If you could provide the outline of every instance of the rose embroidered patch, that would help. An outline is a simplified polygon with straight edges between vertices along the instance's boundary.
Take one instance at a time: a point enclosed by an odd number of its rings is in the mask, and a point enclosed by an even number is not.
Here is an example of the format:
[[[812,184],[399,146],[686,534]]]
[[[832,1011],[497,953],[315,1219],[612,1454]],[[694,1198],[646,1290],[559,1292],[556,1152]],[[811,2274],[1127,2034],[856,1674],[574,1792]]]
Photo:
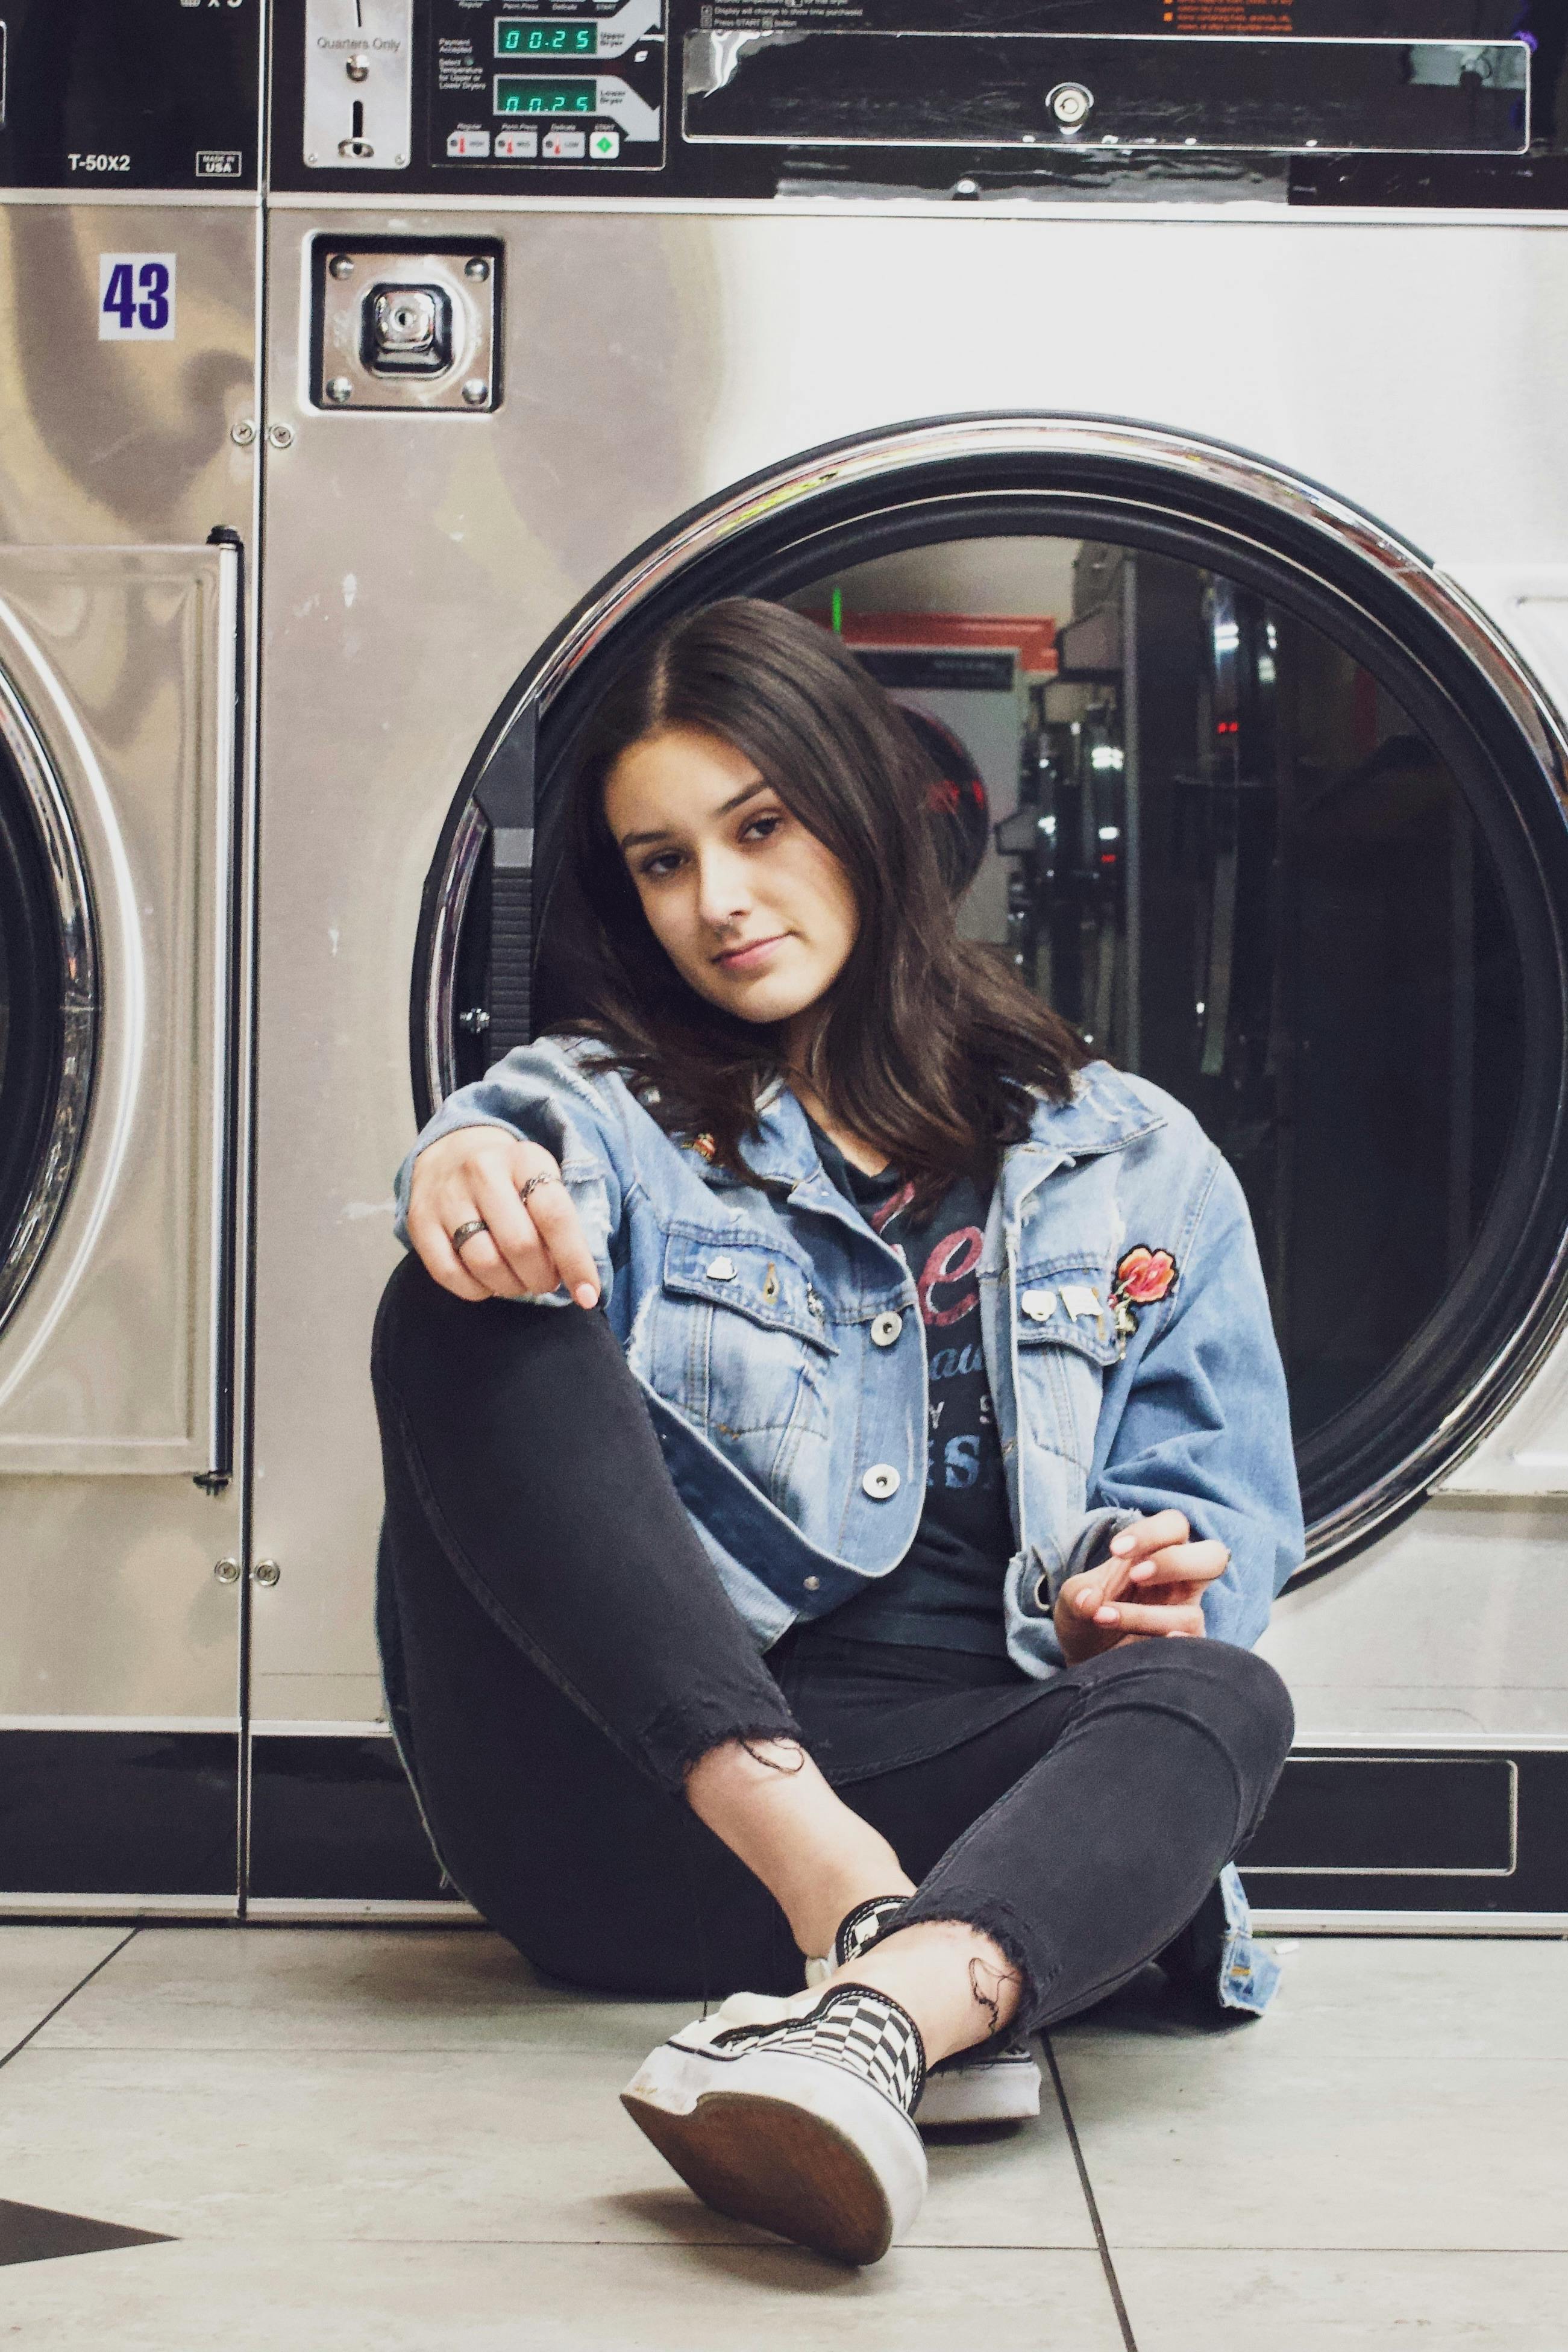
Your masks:
[[[1118,1264],[1115,1274],[1115,1289],[1135,1306],[1156,1303],[1168,1295],[1176,1279],[1177,1268],[1172,1254],[1164,1249],[1152,1250],[1141,1244],[1127,1253]]]
[[[1157,1303],[1169,1296],[1177,1277],[1176,1263],[1169,1251],[1139,1245],[1127,1252],[1116,1267],[1110,1297],[1116,1328],[1123,1344],[1138,1328],[1135,1308]]]

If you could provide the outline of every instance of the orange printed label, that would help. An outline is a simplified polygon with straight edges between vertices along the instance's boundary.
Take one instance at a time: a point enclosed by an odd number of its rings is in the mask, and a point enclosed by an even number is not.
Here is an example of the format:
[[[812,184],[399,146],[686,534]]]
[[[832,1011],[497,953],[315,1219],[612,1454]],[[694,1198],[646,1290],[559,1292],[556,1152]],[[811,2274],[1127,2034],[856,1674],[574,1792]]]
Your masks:
[[[1289,35],[1293,30],[1291,7],[1268,4],[1268,0],[1159,0],[1162,24],[1179,33],[1218,35]]]

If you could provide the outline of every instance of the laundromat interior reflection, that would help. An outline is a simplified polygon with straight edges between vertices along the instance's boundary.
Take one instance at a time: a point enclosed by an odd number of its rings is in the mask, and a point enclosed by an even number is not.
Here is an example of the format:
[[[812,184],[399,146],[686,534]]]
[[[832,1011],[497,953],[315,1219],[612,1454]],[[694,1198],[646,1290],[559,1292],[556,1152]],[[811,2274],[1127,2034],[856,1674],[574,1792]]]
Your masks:
[[[1255,592],[1194,564],[1111,544],[1028,537],[960,541],[886,556],[812,584],[790,600],[837,630],[915,717],[950,785],[943,822],[967,936],[1005,948],[1024,977],[1112,1061],[1152,1077],[1194,1108],[1240,1176],[1249,1201],[1290,1382],[1297,1441],[1310,1441],[1356,1404],[1413,1343],[1467,1259],[1507,1152],[1520,1090],[1521,969],[1493,860],[1452,768],[1391,691],[1325,633]]]

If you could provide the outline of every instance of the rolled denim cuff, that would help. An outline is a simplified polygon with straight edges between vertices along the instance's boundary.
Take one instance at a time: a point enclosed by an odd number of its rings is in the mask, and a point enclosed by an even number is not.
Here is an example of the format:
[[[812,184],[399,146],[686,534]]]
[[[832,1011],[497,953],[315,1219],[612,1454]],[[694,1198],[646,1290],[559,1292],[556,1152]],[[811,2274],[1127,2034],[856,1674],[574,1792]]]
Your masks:
[[[1118,1507],[1105,1507],[1086,1514],[1068,1546],[1034,1547],[1037,1574],[1026,1589],[1031,1608],[1039,1614],[1049,1614],[1065,1581],[1104,1562],[1113,1537],[1140,1523],[1142,1513]]]

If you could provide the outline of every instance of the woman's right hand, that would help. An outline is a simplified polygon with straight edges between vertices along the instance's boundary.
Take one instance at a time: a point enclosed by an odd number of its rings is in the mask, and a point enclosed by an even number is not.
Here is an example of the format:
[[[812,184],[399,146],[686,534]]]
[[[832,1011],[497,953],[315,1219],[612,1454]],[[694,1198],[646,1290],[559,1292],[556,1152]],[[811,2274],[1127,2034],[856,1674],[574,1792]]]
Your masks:
[[[1103,1562],[1064,1581],[1055,1604],[1054,1623],[1066,1660],[1070,1666],[1128,1642],[1158,1637],[1204,1637],[1206,1630],[1202,1603],[1205,1591],[1223,1576],[1231,1559],[1229,1550],[1217,1540],[1193,1540],[1190,1523],[1183,1512],[1170,1507],[1127,1527],[1112,1539]]]
[[[471,1126],[454,1130],[424,1149],[415,1160],[406,1223],[410,1243],[432,1277],[464,1301],[550,1294],[562,1285],[586,1309],[598,1304],[599,1284],[594,1257],[556,1161],[542,1147],[514,1138],[495,1126]],[[455,1250],[451,1236],[477,1219],[485,1226]],[[525,1200],[522,1187],[540,1177]]]

